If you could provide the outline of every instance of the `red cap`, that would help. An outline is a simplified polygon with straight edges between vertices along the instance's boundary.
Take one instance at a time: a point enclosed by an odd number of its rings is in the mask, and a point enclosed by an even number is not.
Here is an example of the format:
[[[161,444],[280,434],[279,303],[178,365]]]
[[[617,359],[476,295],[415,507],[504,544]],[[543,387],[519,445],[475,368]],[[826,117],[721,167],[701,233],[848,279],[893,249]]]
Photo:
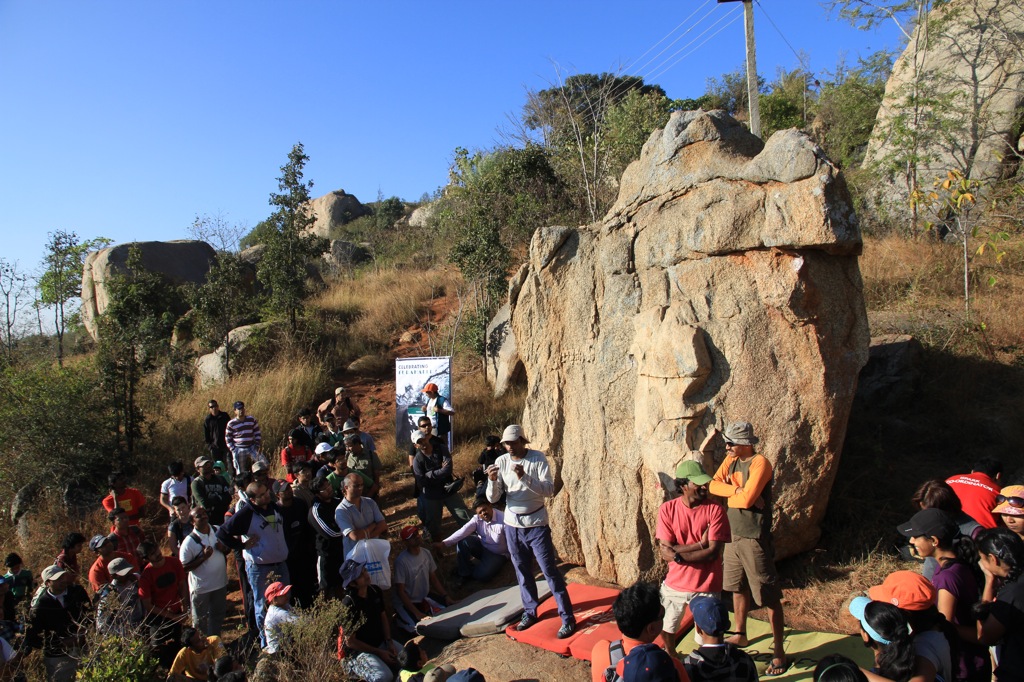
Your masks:
[[[868,589],[868,596],[875,601],[890,603],[901,609],[909,611],[922,611],[937,603],[937,592],[931,582],[922,575],[912,571],[903,570],[891,573],[882,584]]]
[[[419,530],[419,526],[415,525],[409,525],[402,528],[400,532],[400,536],[402,540],[408,540],[414,536]]]
[[[434,383],[427,383],[421,391],[422,393],[431,392],[438,392],[439,390],[438,386]]]
[[[274,582],[267,586],[265,590],[265,597],[268,602],[280,596],[289,594],[291,589],[291,585],[285,585],[280,582]]]

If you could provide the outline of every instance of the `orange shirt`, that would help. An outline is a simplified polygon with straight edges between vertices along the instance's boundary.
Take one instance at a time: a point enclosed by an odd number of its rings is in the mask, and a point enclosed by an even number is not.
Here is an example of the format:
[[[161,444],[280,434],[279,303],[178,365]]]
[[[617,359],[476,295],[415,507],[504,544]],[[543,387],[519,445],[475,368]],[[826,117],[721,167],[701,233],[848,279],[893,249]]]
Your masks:
[[[146,502],[144,495],[137,489],[129,487],[125,489],[124,493],[118,496],[115,504],[114,495],[108,494],[102,501],[102,505],[106,511],[110,512],[118,505],[126,512],[132,525],[138,525],[140,515],[140,511]]]
[[[710,493],[727,499],[727,506],[731,508],[748,509],[752,507],[772,478],[772,466],[768,459],[762,455],[754,455],[750,462],[748,479],[744,480],[742,472],[729,473],[732,466],[739,458],[734,455],[728,455],[718,469],[709,485]],[[735,488],[742,488],[738,493]]]
[[[592,653],[592,659],[591,672],[592,682],[604,682],[604,672],[610,664],[610,640],[599,640],[594,646]],[[623,662],[632,649],[645,643],[644,642],[623,636],[622,642],[623,648],[623,658],[616,666],[617,673],[621,678],[623,670]],[[690,679],[683,665],[675,656],[671,656],[672,661],[681,682],[690,682]]]

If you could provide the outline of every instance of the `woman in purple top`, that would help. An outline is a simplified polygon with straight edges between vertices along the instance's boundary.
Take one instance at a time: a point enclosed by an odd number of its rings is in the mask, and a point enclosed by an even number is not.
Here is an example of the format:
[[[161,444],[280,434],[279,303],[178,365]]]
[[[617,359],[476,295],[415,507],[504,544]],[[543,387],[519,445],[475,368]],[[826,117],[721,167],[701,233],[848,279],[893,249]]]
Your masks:
[[[938,592],[937,608],[947,620],[956,625],[967,625],[975,622],[972,610],[981,593],[975,565],[977,551],[971,539],[961,535],[958,526],[951,516],[939,509],[926,509],[914,515],[911,520],[898,528],[899,532],[908,538],[914,554],[923,558],[933,558],[938,564],[930,580]],[[954,667],[958,669],[957,679],[966,682],[988,682],[991,678],[991,663],[987,647],[962,641]]]

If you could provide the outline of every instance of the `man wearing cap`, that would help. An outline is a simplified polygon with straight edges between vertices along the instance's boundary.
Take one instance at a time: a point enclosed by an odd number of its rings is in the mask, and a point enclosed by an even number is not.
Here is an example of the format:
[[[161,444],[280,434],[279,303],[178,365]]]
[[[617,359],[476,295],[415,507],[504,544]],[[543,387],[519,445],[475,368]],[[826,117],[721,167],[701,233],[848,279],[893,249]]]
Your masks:
[[[274,501],[272,491],[265,485],[253,481],[246,488],[248,501],[218,529],[217,538],[227,546],[238,545],[236,538],[241,538],[247,577],[253,593],[256,628],[259,633],[261,647],[265,647],[264,622],[267,604],[264,594],[271,573],[276,574],[282,583],[290,585],[290,577],[287,565],[288,552],[283,518]]]
[[[97,608],[96,621],[98,632],[105,634],[111,634],[124,637],[137,632],[145,617],[145,612],[138,594],[137,580],[138,576],[132,564],[123,558],[115,556],[106,567],[111,578],[96,594],[95,603]]]
[[[451,416],[455,414],[453,408],[448,398],[439,394],[439,387],[434,383],[427,383],[421,392],[428,397],[423,413],[430,419],[438,437],[448,444],[451,430]]]
[[[377,457],[377,452],[375,442],[372,436],[368,433],[361,430],[361,419],[358,415],[354,415],[345,421],[342,430],[343,435],[354,434],[358,435],[363,447],[364,451],[375,458]]]
[[[366,496],[376,500],[379,496],[380,486],[380,477],[382,469],[382,464],[375,452],[369,452],[364,449],[363,443],[357,430],[348,432],[344,437],[345,452],[347,453],[347,463],[350,470],[359,473],[373,482],[365,491]]]
[[[232,496],[230,487],[223,479],[214,472],[213,461],[206,457],[200,457],[195,460],[195,464],[198,474],[192,481],[193,503],[206,509],[211,523],[218,526],[223,523],[225,515],[230,505]]]
[[[209,451],[211,459],[215,461],[225,459],[229,452],[225,436],[227,425],[230,419],[228,413],[220,410],[216,400],[210,399],[208,403],[208,413],[205,417],[203,425],[204,441]]]
[[[334,396],[321,404],[317,410],[318,418],[323,426],[327,413],[331,413],[334,417],[336,425],[342,425],[352,414],[359,415],[361,410],[352,402],[345,388],[340,386],[335,389]]]
[[[355,632],[345,632],[340,649],[339,655],[343,654],[342,664],[346,672],[355,679],[372,680],[389,680],[393,678],[392,668],[398,667],[398,655],[402,648],[400,644],[392,639],[391,628],[381,589],[373,584],[364,564],[349,558],[342,566],[340,572],[345,593],[342,602],[352,616],[353,622],[361,623]]]
[[[210,524],[208,511],[201,507],[194,507],[191,512],[193,528],[184,540],[177,556],[188,575],[189,595],[193,624],[206,634],[220,636],[225,614],[227,586],[228,580],[226,554],[229,550],[216,536],[217,529]]]
[[[664,611],[658,589],[654,583],[639,582],[621,591],[613,603],[612,610],[616,624],[623,636],[619,641],[599,640],[592,648],[591,682],[604,682],[610,668],[619,679],[623,677],[625,660],[636,648],[652,644],[661,630]],[[681,663],[673,657],[669,662],[678,677],[670,679],[687,680],[686,673]]]
[[[225,441],[232,454],[232,460],[236,473],[250,471],[252,462],[258,460],[266,462],[265,458],[260,452],[262,436],[258,421],[252,416],[246,414],[244,402],[237,400],[234,404],[235,417],[228,422],[225,433]]]
[[[436,575],[436,563],[428,550],[423,545],[418,526],[405,526],[400,535],[406,547],[395,559],[393,581],[397,600],[393,600],[396,622],[406,631],[415,632],[416,623],[426,617],[434,614],[449,603],[447,592]],[[433,593],[444,601],[443,605],[428,596]]]
[[[668,563],[668,573],[661,587],[661,595],[665,610],[662,634],[667,650],[676,657],[677,632],[688,603],[696,596],[717,597],[722,589],[723,577],[722,554],[725,546],[731,539],[728,517],[721,505],[708,499],[708,484],[711,480],[699,462],[687,459],[678,465],[675,474],[675,485],[679,496],[664,503],[659,510],[656,532],[661,557]]]
[[[85,627],[82,621],[88,604],[88,597],[80,585],[76,591],[72,574],[52,564],[43,570],[42,577],[45,588],[32,605],[25,641],[26,646],[31,649],[42,647],[47,679],[51,682],[70,682],[75,679],[79,655],[78,650],[84,642]]]
[[[728,453],[709,485],[710,493],[726,499],[732,541],[725,547],[723,589],[732,591],[736,633],[729,641],[741,647],[748,645],[745,629],[751,601],[768,609],[773,637],[773,657],[766,671],[769,676],[782,674],[790,666],[784,650],[784,615],[781,602],[782,592],[775,566],[771,532],[773,509],[771,484],[773,475],[772,465],[764,455],[756,454],[753,446],[759,442],[750,422],[735,422],[727,426],[723,435]]]
[[[689,604],[697,634],[703,641],[699,648],[685,657],[684,666],[692,682],[715,682],[726,680],[733,682],[757,682],[759,678],[755,663],[750,655],[731,644],[724,641],[723,637],[730,626],[728,610],[718,598],[705,596],[697,596],[692,599]]]
[[[564,579],[557,567],[556,553],[552,542],[545,499],[554,495],[554,485],[546,458],[541,452],[527,448],[528,441],[519,425],[510,425],[504,431],[501,440],[506,450],[487,471],[488,476],[487,499],[494,504],[506,493],[506,507],[504,519],[507,544],[520,588],[525,613],[516,628],[521,631],[530,627],[537,622],[538,595],[531,561],[536,559],[554,596],[562,622],[556,637],[563,639],[575,633],[576,623],[571,602]]]
[[[413,470],[420,492],[418,503],[418,511],[431,538],[435,540],[441,536],[442,506],[447,507],[451,515],[457,518],[463,524],[471,522],[471,516],[458,492],[449,492],[449,486],[454,483],[452,458],[446,450],[438,450],[435,446],[440,438],[429,436],[418,430],[412,433],[412,439],[417,449],[417,454],[413,462]]]
[[[495,509],[485,497],[478,497],[474,504],[475,516],[457,531],[442,541],[433,543],[434,550],[441,552],[447,547],[456,546],[457,574],[463,581],[470,579],[479,582],[486,582],[492,579],[504,566],[510,558],[504,531],[503,512]]]
[[[109,571],[109,565],[116,557],[126,561],[131,565],[131,556],[117,550],[117,543],[108,536],[100,534],[92,537],[89,543],[90,549],[96,553],[97,557],[89,569],[88,578],[91,587],[96,594],[107,584],[111,581],[111,575]]]
[[[335,514],[335,521],[342,534],[343,540],[343,555],[347,557],[359,540],[379,538],[387,531],[387,524],[376,502],[369,498],[362,496],[364,480],[358,473],[350,473],[344,480],[344,497],[338,505]]]

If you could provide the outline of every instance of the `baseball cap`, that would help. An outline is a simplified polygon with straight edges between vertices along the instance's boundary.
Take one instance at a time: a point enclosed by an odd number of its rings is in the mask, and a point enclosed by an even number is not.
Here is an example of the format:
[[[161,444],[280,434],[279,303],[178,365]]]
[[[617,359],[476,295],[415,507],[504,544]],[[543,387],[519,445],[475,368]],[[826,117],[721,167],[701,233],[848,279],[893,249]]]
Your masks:
[[[949,541],[960,535],[959,527],[955,522],[945,511],[935,508],[920,510],[908,521],[896,527],[901,535],[909,538],[921,536],[937,537],[941,540]]]
[[[335,388],[335,395],[338,395],[345,392],[345,388],[341,386]]]
[[[244,402],[240,401],[236,401],[235,403],[234,401],[233,408],[236,409],[244,409],[245,405]]]
[[[874,641],[884,645],[889,645],[891,642],[882,637],[871,626],[868,622],[866,616],[866,608],[873,602],[869,597],[859,596],[852,600],[848,608],[850,613],[859,621],[864,630],[869,636]]]
[[[909,611],[919,611],[924,610],[936,604],[937,596],[936,590],[930,581],[922,575],[912,571],[903,570],[891,573],[880,585],[868,589],[868,595],[872,600],[890,603],[901,609]]]
[[[272,489],[275,494],[279,494],[284,488],[290,488],[290,483],[284,479],[280,479],[273,482]]]
[[[431,434],[422,432],[418,430],[411,431],[411,440],[413,444],[417,444],[421,440],[429,438]]]
[[[521,439],[525,444],[530,442],[526,438],[520,425],[509,425],[503,432],[501,439],[501,443],[510,442],[514,442]]]
[[[194,468],[199,469],[206,464],[212,462],[208,457],[200,456],[194,460]]]
[[[267,471],[269,468],[268,464],[260,460],[256,460],[252,465],[251,469],[252,473],[255,473],[263,471]]]
[[[753,426],[748,422],[735,422],[728,425],[723,433],[723,437],[726,442],[731,444],[748,445],[754,445],[760,441],[754,434]]]
[[[92,537],[89,542],[89,549],[97,553],[101,547],[109,541],[109,539],[106,535],[98,534]]]
[[[42,578],[44,582],[54,580],[65,574],[68,571],[54,564],[46,567],[42,572]]]
[[[652,643],[636,647],[624,658],[622,679],[626,682],[661,682],[678,681],[679,676],[669,654],[656,645]]]
[[[264,594],[267,601],[270,601],[276,598],[276,597],[289,594],[291,589],[291,585],[285,585],[279,581],[270,584],[267,587]]]
[[[333,447],[330,443],[324,442],[317,445],[315,449],[315,453],[319,455],[333,450]]]
[[[123,577],[133,572],[134,568],[130,562],[122,557],[116,557],[107,564],[107,569],[110,574]]]
[[[718,636],[724,633],[730,627],[730,621],[728,611],[724,604],[716,598],[704,596],[697,596],[690,601],[689,606],[695,623],[704,632],[711,636]]]
[[[400,536],[402,540],[408,540],[410,539],[419,532],[419,525],[406,525],[400,532]]]
[[[693,460],[685,460],[677,466],[675,474],[675,479],[686,479],[697,485],[705,485],[711,481],[712,477],[706,474],[700,462]]]
[[[421,393],[432,392],[438,392],[439,390],[437,384],[433,383],[427,383],[421,391]]]
[[[1024,515],[1024,508],[1018,506],[1014,506],[1009,498],[1024,498],[1024,485],[1014,485],[1005,487],[1000,492],[1000,496],[1005,500],[992,509],[992,514],[1003,514],[1016,516],[1020,516]]]
[[[347,559],[338,571],[342,579],[343,588],[346,588],[361,575],[365,567],[364,563],[351,559]]]

